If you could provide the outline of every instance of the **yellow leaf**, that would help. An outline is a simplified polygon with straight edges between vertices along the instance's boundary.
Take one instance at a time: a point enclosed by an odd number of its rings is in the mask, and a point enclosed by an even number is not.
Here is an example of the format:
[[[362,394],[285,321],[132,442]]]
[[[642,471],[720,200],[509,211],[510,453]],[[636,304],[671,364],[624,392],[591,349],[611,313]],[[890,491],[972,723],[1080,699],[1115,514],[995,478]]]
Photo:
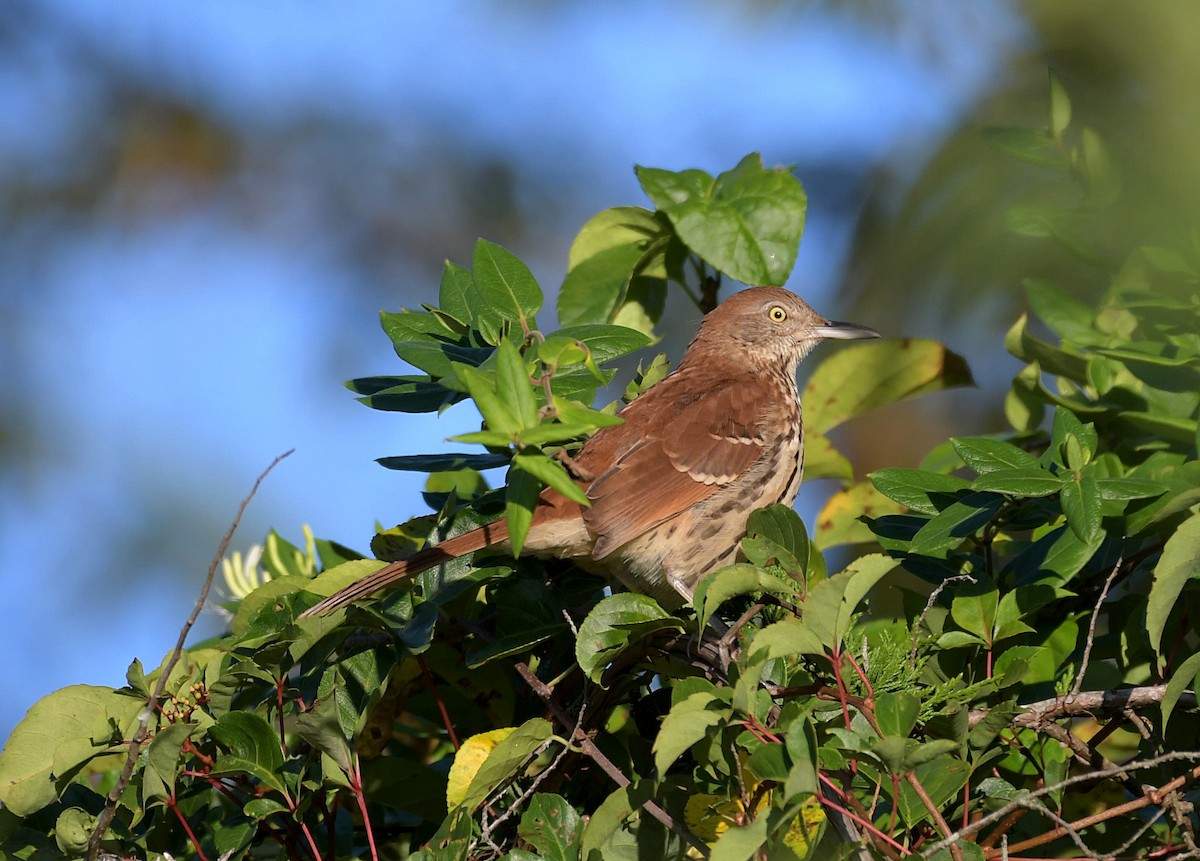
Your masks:
[[[456,754],[448,774],[447,789],[447,806],[452,808],[462,803],[473,779],[493,749],[516,730],[515,726],[490,731],[472,736],[466,739]]]

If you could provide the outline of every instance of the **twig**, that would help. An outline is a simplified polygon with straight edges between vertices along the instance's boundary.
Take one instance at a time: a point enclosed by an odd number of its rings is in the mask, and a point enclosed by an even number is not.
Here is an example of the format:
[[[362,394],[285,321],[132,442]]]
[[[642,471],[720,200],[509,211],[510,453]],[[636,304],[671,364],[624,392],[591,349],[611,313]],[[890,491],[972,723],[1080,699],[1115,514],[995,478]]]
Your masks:
[[[966,580],[973,584],[977,582],[975,578],[968,574],[962,574],[949,577],[944,580],[933,590],[928,599],[925,607],[919,615],[914,624],[909,657],[910,668],[914,668],[918,649],[920,629],[926,617],[931,610],[941,592],[952,582]]]
[[[203,609],[217,569],[228,550],[229,545],[239,525],[245,510],[266,477],[279,462],[293,453],[294,449],[290,449],[274,459],[255,481],[250,491],[242,501],[229,527],[223,537],[208,570],[200,595],[192,612],[182,627],[176,646],[163,668],[155,689],[148,698],[140,717],[138,726],[129,745],[126,761],[116,782],[106,797],[105,806],[97,818],[95,827],[89,839],[87,853],[89,861],[96,861],[103,836],[115,816],[117,804],[132,778],[141,747],[149,735],[149,726],[156,704],[162,696],[171,673],[181,656],[187,636]]]
[[[1027,792],[1002,807],[962,828],[925,850],[927,856],[932,856],[941,849],[1004,818],[1017,809],[1031,807],[1031,802],[1044,796],[1077,784],[1119,776],[1131,772],[1155,767],[1167,762],[1200,760],[1200,751],[1173,751],[1153,758],[1126,763],[1112,768],[1073,776],[1057,783]],[[1131,802],[1108,809],[1083,821],[1074,823],[1076,828],[1102,821],[1117,815],[1121,815],[1156,802],[1147,795]],[[1195,773],[1200,777],[1200,766],[1187,774],[1178,777],[1156,791],[1155,795],[1164,794],[1180,786]],[[1028,847],[1027,842],[1009,847],[1012,852]],[[1055,834],[1050,840],[1063,835]]]
[[[1141,709],[1161,703],[1166,691],[1166,684],[1117,689],[1109,691],[1093,691],[1051,698],[1022,706],[1024,710],[1011,721],[1011,726],[1037,729],[1049,721],[1069,717],[1090,715],[1096,712],[1118,715],[1130,709]],[[1184,691],[1178,701],[1176,708],[1194,709],[1198,706],[1196,693],[1192,691]],[[974,727],[988,715],[989,709],[971,710],[969,717],[969,726]]]
[[[595,762],[615,782],[623,788],[632,782],[595,744],[581,726],[573,730],[572,740],[579,743],[585,754]],[[571,727],[573,722],[558,703],[554,701],[553,692],[522,662],[515,662],[515,669],[526,683],[544,702],[562,727]],[[708,858],[709,847],[652,800],[647,800],[641,805],[649,814],[700,852],[703,858]]]
[[[1121,571],[1123,559],[1118,558],[1101,591],[1096,603],[1090,620],[1088,634],[1085,642],[1085,646],[1080,665],[1072,690],[1072,695],[1078,695],[1081,690],[1084,677],[1087,670],[1094,641],[1097,622],[1101,608],[1115,579]]]

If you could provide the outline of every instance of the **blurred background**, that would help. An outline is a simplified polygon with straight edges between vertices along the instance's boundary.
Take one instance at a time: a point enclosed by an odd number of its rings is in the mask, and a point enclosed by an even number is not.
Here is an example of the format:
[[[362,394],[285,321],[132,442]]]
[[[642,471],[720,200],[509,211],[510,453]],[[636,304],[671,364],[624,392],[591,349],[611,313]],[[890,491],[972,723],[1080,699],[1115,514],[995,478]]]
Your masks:
[[[0,741],[38,697],[70,683],[120,685],[133,657],[153,668],[172,645],[241,497],[275,455],[294,447],[254,500],[233,545],[244,550],[272,527],[299,544],[306,522],[319,535],[365,551],[376,520],[388,526],[423,511],[419,476],[385,471],[375,457],[433,451],[475,419],[457,408],[440,419],[371,412],[340,385],[350,377],[404,372],[378,325],[377,312],[434,300],[444,258],[467,264],[476,236],[502,244],[529,263],[548,294],[547,324],[571,239],[588,216],[611,205],[644,204],[632,166],[723,171],[754,150],[769,164],[794,165],[810,196],[808,226],[791,286],[829,316],[872,325],[890,336],[934,336],[969,359],[981,389],[929,397],[865,420],[840,439],[862,473],[879,465],[913,465],[945,435],[1002,430],[998,396],[1019,367],[1002,352],[1002,335],[1022,306],[1021,278],[1041,274],[1085,295],[1104,280],[1041,243],[1004,233],[1003,212],[1011,202],[1079,196],[1068,180],[1000,155],[979,132],[984,125],[1045,125],[1047,67],[1061,74],[1079,119],[1100,131],[1125,182],[1112,235],[1167,245],[1196,220],[1200,189],[1197,3],[1122,4],[1116,0],[895,0],[597,3],[550,0],[407,3],[391,0],[158,3],[154,0],[5,0],[0,6],[0,676]],[[674,318],[664,346],[677,359],[696,315]],[[811,519],[831,489],[811,486],[798,506]],[[192,640],[220,630],[220,617],[206,613]]]

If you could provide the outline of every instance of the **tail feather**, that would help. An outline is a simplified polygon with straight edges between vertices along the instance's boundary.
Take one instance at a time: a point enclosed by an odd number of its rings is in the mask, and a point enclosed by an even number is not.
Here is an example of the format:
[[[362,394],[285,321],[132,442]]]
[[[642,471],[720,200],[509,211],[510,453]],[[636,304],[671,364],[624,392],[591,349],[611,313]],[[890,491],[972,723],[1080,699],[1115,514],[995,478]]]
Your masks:
[[[391,563],[335,593],[304,612],[302,618],[326,614],[373,594],[389,586],[441,564],[507,539],[508,533],[506,522],[500,520],[454,537],[440,544],[422,550],[407,559]]]

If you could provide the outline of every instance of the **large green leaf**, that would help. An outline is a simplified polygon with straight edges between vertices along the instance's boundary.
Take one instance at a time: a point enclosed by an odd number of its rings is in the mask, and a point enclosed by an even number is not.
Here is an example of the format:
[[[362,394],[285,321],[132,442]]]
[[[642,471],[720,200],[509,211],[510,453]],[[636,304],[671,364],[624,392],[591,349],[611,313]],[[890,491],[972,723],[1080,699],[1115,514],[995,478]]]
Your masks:
[[[514,255],[502,247],[480,239],[473,249],[472,262],[474,280],[483,304],[507,321],[518,322],[531,329],[536,327],[535,315],[542,305],[543,300],[542,291],[527,266]]]
[[[912,510],[931,515],[935,515],[954,501],[971,486],[970,482],[958,477],[916,469],[895,467],[876,470],[868,476],[872,484],[880,493]]]
[[[1154,579],[1148,598],[1146,624],[1151,646],[1161,657],[1164,653],[1162,640],[1168,619],[1184,588],[1190,580],[1200,578],[1200,514],[1194,514],[1180,525],[1166,543],[1162,555],[1155,568]]]
[[[545,861],[577,861],[580,856],[580,844],[583,828],[583,820],[576,809],[563,796],[546,793],[537,793],[530,799],[528,807],[522,816],[518,828],[519,835],[536,849]]]
[[[0,799],[6,811],[19,816],[28,816],[49,804],[57,797],[60,787],[55,783],[68,777],[94,756],[107,752],[119,739],[131,737],[138,713],[145,707],[145,699],[123,695],[109,688],[74,684],[39,699],[14,729],[0,754]]]
[[[656,630],[669,629],[682,630],[682,621],[667,613],[650,597],[633,593],[620,593],[601,599],[580,625],[576,643],[576,658],[581,670],[595,681],[599,681],[604,667],[633,641]]]
[[[934,341],[919,338],[875,341],[846,346],[821,362],[811,376],[803,394],[806,429],[822,433],[849,419],[875,408],[903,399],[948,388],[975,384],[964,359]]]
[[[808,202],[801,183],[785,168],[766,169],[758,154],[750,154],[733,169],[714,178],[698,169],[678,172],[642,167],[637,168],[637,175],[647,196],[667,215],[683,242],[713,267],[740,282],[753,285],[786,283],[796,260]]]
[[[694,744],[708,737],[714,728],[720,725],[730,717],[730,706],[721,699],[708,692],[698,692],[691,695],[681,702],[674,705],[664,718],[654,742],[655,765],[660,775],[665,773],[673,762]]]

